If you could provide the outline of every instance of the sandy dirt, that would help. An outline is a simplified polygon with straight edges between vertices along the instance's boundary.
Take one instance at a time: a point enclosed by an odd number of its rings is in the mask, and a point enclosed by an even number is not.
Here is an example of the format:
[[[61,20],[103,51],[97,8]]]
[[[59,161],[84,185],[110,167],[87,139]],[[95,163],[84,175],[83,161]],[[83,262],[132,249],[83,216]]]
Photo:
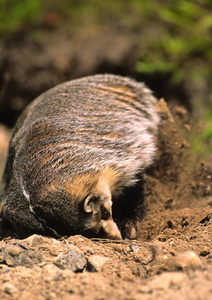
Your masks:
[[[212,295],[212,224],[211,167],[204,161],[200,161],[192,155],[189,143],[189,136],[193,126],[188,123],[189,117],[187,111],[181,107],[175,107],[171,116],[167,114],[166,108],[162,107],[165,112],[161,123],[158,141],[158,151],[155,163],[146,173],[146,215],[140,223],[141,227],[138,240],[134,241],[114,241],[94,239],[90,239],[80,236],[66,237],[58,241],[54,239],[35,235],[23,240],[19,240],[13,235],[3,238],[0,243],[0,299],[129,299],[210,299]]]

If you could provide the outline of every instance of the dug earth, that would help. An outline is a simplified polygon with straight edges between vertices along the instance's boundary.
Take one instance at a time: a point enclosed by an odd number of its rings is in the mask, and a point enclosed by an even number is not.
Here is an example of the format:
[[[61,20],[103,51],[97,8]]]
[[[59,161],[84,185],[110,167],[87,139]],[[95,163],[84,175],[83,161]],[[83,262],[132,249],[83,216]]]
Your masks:
[[[159,131],[158,150],[154,164],[147,170],[145,178],[146,213],[140,224],[140,228],[137,240],[113,240],[94,238],[88,238],[78,235],[58,239],[35,234],[21,240],[14,234],[9,231],[4,236],[1,231],[0,252],[0,299],[37,299],[41,300],[48,299],[151,299],[212,299],[212,194],[212,175],[211,162],[201,160],[193,153],[191,145],[192,125],[189,121],[189,114],[183,107],[174,107],[170,113],[164,101],[161,108],[163,116]],[[6,134],[0,134],[5,139]]]

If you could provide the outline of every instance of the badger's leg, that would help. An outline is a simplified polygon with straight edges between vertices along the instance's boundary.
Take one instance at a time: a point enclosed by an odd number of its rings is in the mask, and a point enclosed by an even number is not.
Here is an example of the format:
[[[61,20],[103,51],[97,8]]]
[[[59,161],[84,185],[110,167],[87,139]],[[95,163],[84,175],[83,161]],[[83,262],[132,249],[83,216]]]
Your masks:
[[[2,222],[3,226],[8,226],[8,222],[16,232],[20,238],[25,238],[30,235],[35,233],[43,235],[47,235],[52,236],[53,234],[52,230],[48,230],[44,223],[39,219],[31,206],[30,201],[30,197],[25,189],[22,184],[16,181],[12,180],[5,196],[2,209]]]
[[[137,238],[139,232],[139,228],[140,222],[144,215],[144,194],[143,181],[143,177],[140,173],[137,177],[137,182],[133,186],[124,188],[124,189],[119,197],[113,199],[113,205],[112,209],[113,213],[113,219],[117,224],[122,234],[123,238],[133,239]]]

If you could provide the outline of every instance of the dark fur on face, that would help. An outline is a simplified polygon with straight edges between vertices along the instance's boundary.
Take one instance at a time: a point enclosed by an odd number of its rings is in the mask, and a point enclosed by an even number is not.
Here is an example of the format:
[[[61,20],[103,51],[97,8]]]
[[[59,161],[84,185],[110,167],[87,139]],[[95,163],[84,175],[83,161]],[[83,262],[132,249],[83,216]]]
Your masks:
[[[21,115],[14,129],[9,148],[9,152],[2,185],[3,218],[11,223],[20,236],[24,237],[34,233],[58,236],[78,234],[113,238],[132,237],[132,228],[136,227],[136,222],[141,219],[143,208],[143,182],[142,175],[145,170],[152,162],[156,148],[154,140],[159,122],[159,118],[155,108],[156,100],[144,85],[131,79],[113,75],[96,75],[64,83],[46,92],[33,101]]]

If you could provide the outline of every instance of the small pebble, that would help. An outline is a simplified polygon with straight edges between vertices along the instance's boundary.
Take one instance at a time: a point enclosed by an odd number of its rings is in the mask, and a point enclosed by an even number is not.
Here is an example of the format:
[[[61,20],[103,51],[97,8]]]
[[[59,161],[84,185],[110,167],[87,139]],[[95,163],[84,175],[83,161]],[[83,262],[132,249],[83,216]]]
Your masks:
[[[187,116],[187,110],[185,108],[180,106],[176,106],[175,109],[176,114],[177,114],[181,117],[185,116],[186,114]]]
[[[94,249],[88,246],[87,246],[83,248],[83,253],[86,254],[84,253],[88,254],[92,254],[92,255],[96,252],[93,250]]]
[[[209,247],[205,246],[200,252],[200,256],[208,256],[206,255],[210,254],[210,252],[211,252]]]
[[[172,209],[174,205],[174,199],[171,198],[171,199],[166,200],[164,204],[165,209]]]
[[[54,280],[56,281],[59,277],[62,271],[55,265],[50,263],[50,264],[45,265],[42,269],[42,271],[45,277],[45,281],[46,280],[50,282],[54,281]]]
[[[209,197],[205,197],[205,199],[204,199],[207,204],[211,206],[212,206],[212,196],[207,196]]]
[[[119,252],[120,253],[124,252],[123,251],[123,247],[122,246],[118,244],[113,244],[115,245],[111,245],[115,251]]]
[[[58,247],[52,246],[53,247],[49,249],[49,253],[53,256],[57,256],[60,252],[60,249],[56,248]]]
[[[35,234],[30,236],[23,241],[27,242],[31,247],[34,247],[43,243],[44,241],[42,236],[40,235]]]
[[[8,253],[12,256],[14,257],[19,255],[22,251],[20,247],[13,245],[15,246],[10,246],[8,250]]]
[[[188,124],[184,124],[184,127],[187,131],[191,131],[191,126]]]
[[[4,282],[3,288],[5,292],[11,295],[13,295],[17,294],[17,290],[18,291],[16,287],[12,284],[8,282],[6,282],[5,284]]]
[[[172,239],[172,242],[171,240],[169,244],[172,246],[174,245],[174,241]]]
[[[150,286],[145,285],[140,287],[139,288],[137,291],[139,293],[148,294],[152,293],[152,288],[148,287]]]
[[[54,262],[54,264],[58,267],[62,269],[69,269],[75,272],[78,272],[83,270],[87,263],[83,253],[76,247],[72,245],[70,245],[68,251],[60,253],[55,259]]]
[[[182,148],[189,148],[190,146],[190,144],[185,140],[184,140],[181,145]]]

